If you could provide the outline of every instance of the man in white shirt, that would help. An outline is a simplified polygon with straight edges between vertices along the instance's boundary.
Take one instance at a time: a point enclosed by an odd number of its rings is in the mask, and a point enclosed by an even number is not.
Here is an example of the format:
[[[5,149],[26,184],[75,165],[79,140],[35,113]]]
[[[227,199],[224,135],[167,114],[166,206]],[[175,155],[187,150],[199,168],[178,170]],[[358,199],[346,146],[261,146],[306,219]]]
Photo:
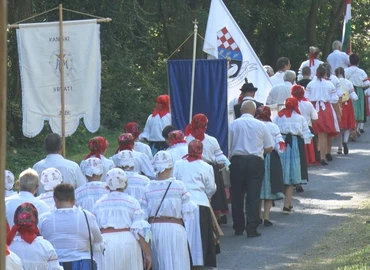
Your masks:
[[[75,195],[73,186],[69,184],[61,184],[54,188],[54,195],[55,205],[57,209],[39,216],[39,223],[38,225],[41,235],[52,244],[64,269],[97,269],[94,261],[94,268],[91,264],[90,245],[94,248],[94,258],[99,257],[99,253],[103,251],[103,239],[98,225],[94,215],[87,211],[75,206]]]
[[[286,57],[282,57],[277,60],[277,67],[278,71],[272,76],[271,75],[270,80],[273,86],[284,83],[283,77],[286,70],[289,70],[291,66],[290,64],[290,60]]]
[[[264,154],[271,152],[273,150],[274,142],[265,124],[254,118],[256,107],[254,102],[250,101],[245,101],[241,107],[242,116],[238,119],[234,120],[230,125],[230,153],[231,159],[230,172],[232,199],[232,207],[233,227],[235,231],[235,235],[242,235],[245,228],[247,232],[247,237],[256,237],[261,235],[257,231],[260,220],[259,209],[261,186],[264,174]],[[247,214],[247,226],[243,211],[245,193],[247,193],[246,201],[248,205]]]
[[[332,47],[333,51],[332,53],[328,55],[327,60],[331,67],[331,74],[335,75],[335,70],[339,67],[346,68],[350,66],[349,56],[344,52],[340,51],[342,50],[342,43],[339,41],[337,40],[333,42]]]
[[[86,183],[86,179],[82,173],[78,164],[65,158],[61,155],[62,151],[62,140],[60,136],[56,133],[51,133],[45,137],[44,142],[44,148],[47,153],[46,158],[36,163],[33,167],[37,172],[40,176],[43,171],[51,167],[58,169],[61,173],[63,177],[63,183],[68,183],[72,185],[75,189],[85,184]],[[45,192],[44,188],[40,185],[38,190],[38,194]]]
[[[277,104],[284,104],[285,100],[289,97],[291,96],[291,88],[294,83],[296,78],[296,74],[295,72],[291,70],[286,70],[283,77],[284,83],[276,85],[272,88],[267,98],[266,104],[268,105]]]
[[[20,186],[20,190],[19,194],[13,195],[5,199],[6,213],[6,217],[9,225],[11,228],[14,224],[14,214],[16,209],[23,203],[27,202],[33,204],[36,208],[39,214],[45,213],[49,211],[48,205],[44,202],[33,196],[37,190],[39,181],[37,172],[34,170],[29,168],[21,173],[19,178]]]

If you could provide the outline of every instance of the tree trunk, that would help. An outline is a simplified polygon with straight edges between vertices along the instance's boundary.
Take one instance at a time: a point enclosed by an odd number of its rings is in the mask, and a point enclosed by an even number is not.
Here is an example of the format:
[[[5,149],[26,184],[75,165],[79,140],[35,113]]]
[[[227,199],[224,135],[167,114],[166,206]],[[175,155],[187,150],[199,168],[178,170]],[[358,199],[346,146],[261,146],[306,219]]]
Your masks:
[[[312,46],[317,46],[318,44],[317,37],[317,33],[316,29],[317,25],[317,18],[319,6],[319,0],[312,0],[310,9],[307,22],[307,47]]]
[[[334,35],[340,21],[343,17],[345,4],[346,4],[346,0],[340,0],[337,4],[335,10],[333,6],[330,18],[330,21],[326,34],[323,49],[323,59],[326,59],[328,55],[331,51],[331,47],[333,40]]]

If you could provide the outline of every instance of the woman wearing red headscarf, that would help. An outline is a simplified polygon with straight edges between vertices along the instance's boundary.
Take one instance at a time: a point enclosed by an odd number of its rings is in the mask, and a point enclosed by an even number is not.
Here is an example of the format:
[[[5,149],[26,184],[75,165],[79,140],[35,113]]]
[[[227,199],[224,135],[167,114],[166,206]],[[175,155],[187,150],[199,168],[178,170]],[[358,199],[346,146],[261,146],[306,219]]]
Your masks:
[[[339,103],[339,98],[336,87],[330,81],[326,80],[327,69],[321,64],[317,69],[317,75],[307,86],[305,94],[306,98],[311,101],[318,114],[318,119],[312,126],[315,133],[318,137],[321,163],[323,165],[328,165],[327,161],[331,161],[332,157],[330,152],[332,139],[329,139],[337,136],[339,132],[339,128],[338,119],[341,119],[341,113]]]
[[[208,122],[208,118],[203,114],[196,114],[193,118],[191,124],[188,125],[185,130],[186,140],[189,144],[194,139],[200,140],[203,144],[203,153],[202,157],[204,161],[208,163],[212,166],[214,170],[215,180],[217,186],[217,190],[213,197],[211,202],[213,210],[217,214],[219,218],[226,215],[229,211],[228,207],[226,194],[225,187],[220,170],[231,163],[229,161],[223,153],[216,138],[213,137],[205,133],[207,129]]]
[[[88,143],[88,147],[90,151],[90,152],[80,164],[80,168],[82,168],[82,165],[84,161],[92,157],[95,157],[101,159],[103,166],[103,174],[101,180],[103,183],[105,180],[106,174],[110,169],[114,168],[114,162],[104,156],[106,153],[109,144],[107,140],[103,137],[101,136],[97,136],[92,138],[91,138]]]
[[[308,127],[306,120],[300,113],[298,101],[296,98],[288,98],[285,103],[285,108],[278,112],[278,116],[274,119],[274,123],[277,124],[285,141],[286,149],[283,153],[279,153],[283,169],[283,179],[285,187],[285,198],[283,212],[285,214],[291,214],[291,202],[294,185],[306,184],[308,180],[307,164],[305,158],[305,151],[304,144],[310,142],[313,136]]]
[[[120,160],[120,153],[121,151],[126,150],[132,151],[135,160],[135,164],[134,169],[137,172],[146,176],[151,179],[155,179],[156,175],[150,160],[149,159],[145,154],[138,152],[133,149],[134,147],[135,140],[132,134],[130,133],[122,133],[118,138],[118,142],[119,146],[115,153],[115,155],[109,158],[114,162],[114,163],[116,167],[121,167]]]
[[[216,253],[219,253],[219,249],[216,250],[213,233],[212,217],[210,209],[210,200],[216,191],[216,185],[214,179],[213,167],[202,160],[203,145],[201,141],[195,139],[189,143],[187,153],[182,160],[180,160],[174,165],[173,176],[177,179],[182,181],[191,195],[193,202],[197,204],[197,208],[194,212],[194,219],[185,221],[185,226],[187,233],[194,269],[200,269],[200,267],[216,267]]]
[[[129,122],[125,124],[124,129],[124,133],[131,133],[133,136],[135,140],[134,148],[133,148],[135,151],[143,153],[151,160],[153,159],[153,155],[151,149],[148,145],[144,143],[139,141],[140,129],[140,127],[138,123],[134,122]]]
[[[269,227],[273,225],[270,219],[270,210],[272,206],[272,202],[275,200],[279,200],[284,198],[284,191],[283,172],[281,163],[280,158],[278,153],[285,151],[285,143],[280,132],[279,127],[275,124],[271,122],[271,109],[267,106],[262,106],[257,109],[255,118],[265,123],[265,124],[273,139],[274,143],[274,149],[271,153],[267,153],[264,159],[265,169],[264,178],[262,182],[261,191],[260,197],[261,201],[264,200],[264,226]],[[261,207],[262,209],[262,202]]]
[[[30,203],[22,203],[16,210],[14,216],[14,224],[11,230],[7,234],[7,242],[10,250],[19,256],[22,261],[24,270],[58,270],[63,268],[59,266],[58,257],[52,245],[40,235],[38,227],[38,212],[34,205]]]
[[[162,135],[162,132],[165,127],[171,124],[170,103],[170,97],[167,95],[160,95],[156,100],[157,104],[153,112],[148,118],[146,122],[145,127],[142,133],[140,134],[139,139],[142,140],[144,139],[148,141],[152,151],[153,157],[158,151],[167,149],[168,145],[165,141],[165,139]]]
[[[312,126],[312,123],[317,121],[318,115],[315,109],[312,104],[305,96],[305,90],[302,86],[298,85],[294,85],[291,90],[292,97],[296,98],[299,102],[299,109],[302,115],[306,120],[310,130],[313,135],[314,133]],[[305,144],[306,156],[307,164],[316,165],[320,163],[320,158],[317,147],[317,141],[314,136],[310,144]],[[299,189],[296,191],[304,191]]]

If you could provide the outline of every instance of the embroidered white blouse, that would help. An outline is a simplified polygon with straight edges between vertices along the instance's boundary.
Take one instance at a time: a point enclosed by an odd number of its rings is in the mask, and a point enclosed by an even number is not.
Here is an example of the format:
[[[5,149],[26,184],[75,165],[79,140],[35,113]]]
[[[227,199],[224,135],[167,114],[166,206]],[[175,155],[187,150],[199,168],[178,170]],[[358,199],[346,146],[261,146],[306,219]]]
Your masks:
[[[145,219],[145,215],[143,210],[141,209],[140,204],[136,199],[122,192],[114,191],[107,194],[95,203],[93,210],[93,212],[97,219],[98,224],[100,228],[109,228],[120,229],[129,228],[134,235],[137,240],[139,240],[139,235],[147,239],[149,235],[150,229],[150,225]]]
[[[231,163],[230,162],[225,155],[224,155],[222,150],[221,150],[218,142],[217,139],[205,133],[205,137],[202,142],[203,144],[203,152],[202,157],[205,162],[215,164],[215,163],[220,164],[225,163],[226,167],[227,166]],[[187,144],[188,143],[195,139],[191,134],[190,135],[186,137]]]
[[[80,206],[83,209],[87,210],[91,212],[96,201],[103,197],[105,195],[109,193],[109,192],[106,187],[106,183],[105,183],[98,181],[92,181],[76,189],[75,192],[76,206]]]
[[[74,206],[73,208],[56,209],[52,211],[39,216],[39,222],[38,226],[43,237],[51,243],[55,249],[60,262],[68,262],[77,261],[85,259],[90,259],[90,253],[89,234],[86,219],[82,209],[79,207]],[[86,215],[90,226],[91,236],[95,252],[101,252],[104,248],[103,239],[98,225],[95,216],[89,212],[85,210]]]
[[[171,125],[171,115],[172,114],[168,113],[167,114],[162,117],[162,118],[158,115],[154,116],[154,118],[151,114],[147,119],[143,132],[139,135],[139,139],[146,139],[150,142],[165,141],[164,137],[162,136],[162,132],[165,127],[169,125]]]
[[[168,148],[166,151],[170,153],[172,157],[172,161],[174,165],[177,161],[178,161],[182,159],[184,156],[188,154],[188,144],[186,143],[178,143]]]
[[[190,194],[186,188],[183,182],[171,177],[171,178],[164,180],[153,180],[146,186],[141,204],[147,218],[154,217],[167,188],[172,181],[172,183],[165,197],[157,215],[158,217],[162,216],[169,217],[173,217],[179,219],[189,220],[194,218],[194,211],[197,207],[195,203],[190,200]]]
[[[310,131],[307,123],[304,117],[294,111],[293,112],[291,116],[292,117],[287,118],[285,115],[281,117],[277,116],[274,120],[274,123],[278,126],[281,133],[282,134],[287,134],[291,133],[293,135],[297,135],[303,138],[304,139],[306,144],[310,144],[313,135]]]
[[[331,74],[329,78],[327,80],[333,84],[336,90],[337,95],[338,97],[342,97],[344,93],[343,88],[342,90],[341,84],[339,80],[336,76]]]
[[[214,193],[215,193],[217,188],[215,183],[213,167],[201,160],[198,160],[190,162],[186,159],[177,161],[174,167],[173,172],[173,176],[184,183],[187,189],[191,195],[191,200],[198,205],[209,207],[210,205],[209,201]]]
[[[13,252],[19,256],[22,261],[24,270],[63,270],[63,267],[59,266],[58,257],[55,250],[49,241],[45,240],[42,236],[39,236],[30,244],[26,242],[19,236],[15,236],[9,248]]]
[[[266,126],[271,135],[272,138],[274,142],[274,149],[279,152],[280,152],[280,147],[279,143],[281,142],[285,142],[281,134],[278,126],[274,123],[266,121],[265,123],[263,120],[263,122]]]
[[[358,100],[358,97],[356,93],[353,85],[352,82],[347,79],[343,78],[339,78],[339,80],[341,84],[342,88],[344,88],[344,90],[348,92],[350,100]]]
[[[352,66],[350,67],[345,69],[345,75],[346,79],[350,80],[355,87],[361,87],[365,88],[370,86],[370,82],[368,79],[368,77],[365,71],[361,69],[356,66]]]
[[[146,144],[139,141],[136,141],[134,145],[133,151],[134,150],[138,152],[144,153],[151,161],[153,159],[153,155],[150,147]]]
[[[330,82],[324,79],[321,80],[316,77],[307,85],[305,93],[305,97],[312,102],[322,101],[323,102],[329,102],[333,104],[338,103],[339,98],[337,94],[336,90],[333,84]],[[316,111],[318,111],[318,108],[316,108]]]
[[[310,67],[311,73],[310,78],[308,79],[312,80],[314,76],[315,78],[317,68],[320,64],[324,64],[322,63],[324,62],[318,59],[314,59],[314,65]],[[299,69],[298,74],[297,80],[299,81],[303,78],[302,73],[302,69],[305,67],[309,67],[310,60],[303,61]]]
[[[155,179],[156,175],[153,167],[150,160],[149,159],[145,154],[132,150],[132,151],[134,158],[135,165],[134,166],[134,171],[141,173],[145,175],[149,178],[151,179]],[[109,158],[115,163],[117,167],[118,165],[118,154],[117,154]]]
[[[303,101],[299,101],[299,109],[301,113],[301,114],[305,119],[308,125],[308,126],[312,126],[312,120],[314,120],[314,121],[318,119],[318,115],[315,109],[310,101],[306,101],[302,100]]]
[[[126,174],[128,178],[128,184],[126,190],[125,188],[125,193],[131,196],[139,201],[142,199],[146,185],[150,182],[150,179],[145,176],[141,175],[136,172],[125,171]]]
[[[48,205],[50,210],[56,209],[55,208],[55,203],[53,195],[53,191],[49,191],[44,193],[43,193],[38,196],[37,198],[42,201],[43,201]]]

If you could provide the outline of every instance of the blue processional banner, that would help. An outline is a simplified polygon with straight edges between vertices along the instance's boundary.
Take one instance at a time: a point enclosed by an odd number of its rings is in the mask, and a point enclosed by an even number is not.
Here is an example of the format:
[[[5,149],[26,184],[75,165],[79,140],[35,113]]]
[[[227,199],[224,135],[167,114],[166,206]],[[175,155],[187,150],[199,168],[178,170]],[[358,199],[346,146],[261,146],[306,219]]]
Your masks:
[[[228,80],[227,71],[227,60],[196,60],[196,66],[193,109],[193,115],[200,113],[205,114],[208,118],[208,123],[207,134],[216,137],[223,152],[227,157],[228,151],[228,122],[227,93],[227,84]],[[190,106],[191,88],[192,60],[170,60],[168,64],[169,83],[171,102],[172,123],[175,127],[184,131],[189,122]]]

